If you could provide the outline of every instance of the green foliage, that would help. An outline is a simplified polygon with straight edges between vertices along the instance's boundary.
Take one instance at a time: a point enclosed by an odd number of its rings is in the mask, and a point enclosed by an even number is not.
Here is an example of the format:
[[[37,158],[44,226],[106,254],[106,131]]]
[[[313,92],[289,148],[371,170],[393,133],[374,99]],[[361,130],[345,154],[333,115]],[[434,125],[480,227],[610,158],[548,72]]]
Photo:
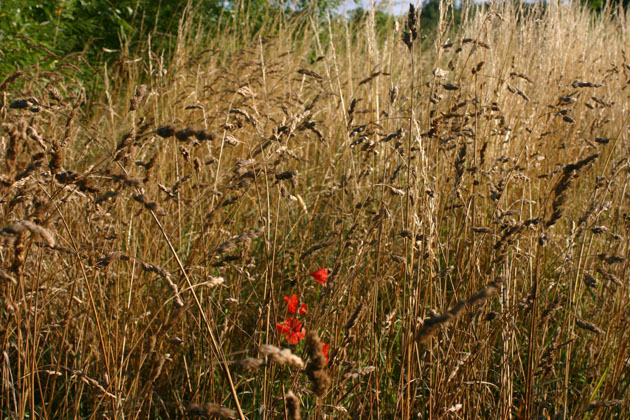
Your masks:
[[[435,32],[439,24],[440,14],[440,0],[429,0],[422,3],[422,11],[420,19],[420,26],[422,35],[428,37]],[[456,29],[461,24],[461,3],[459,7],[449,8],[444,18],[452,22],[452,25],[448,25]]]
[[[151,34],[151,48],[156,51],[172,52],[178,35],[179,23],[184,13],[188,13],[194,22],[207,33],[228,28],[237,31],[236,37],[246,39],[266,28],[275,16],[291,16],[306,10],[321,14],[338,4],[340,0],[299,1],[291,5],[263,0],[234,1],[204,0],[51,0],[44,2],[37,0],[2,0],[0,4],[0,77],[35,66],[43,70],[59,70],[63,57],[79,53],[90,65],[77,63],[81,69],[83,80],[91,80],[102,63],[115,60],[123,50],[131,55],[138,55],[146,45],[147,36]]]
[[[53,71],[61,58],[74,53],[81,53],[90,63],[97,64],[114,57],[116,52],[127,47],[132,51],[145,39],[147,34],[151,34],[158,48],[163,48],[174,42],[179,21],[189,1],[183,0],[163,1],[141,0],[52,0],[45,2],[34,0],[5,0],[0,5],[0,39],[2,51],[0,59],[0,73],[5,74],[37,64]],[[209,18],[206,23],[216,22],[221,10],[221,6],[218,0],[200,0],[195,2],[198,11]]]
[[[374,15],[375,25],[375,31],[378,39],[379,39],[393,29],[394,23],[392,16],[380,10],[376,10]],[[355,37],[359,35],[358,32],[368,17],[369,11],[359,7],[351,11],[349,16],[350,24],[354,29],[352,32]]]
[[[628,10],[628,6],[630,6],[630,0],[585,0],[583,3],[593,10],[600,11],[606,6],[615,7],[622,6],[626,10]]]

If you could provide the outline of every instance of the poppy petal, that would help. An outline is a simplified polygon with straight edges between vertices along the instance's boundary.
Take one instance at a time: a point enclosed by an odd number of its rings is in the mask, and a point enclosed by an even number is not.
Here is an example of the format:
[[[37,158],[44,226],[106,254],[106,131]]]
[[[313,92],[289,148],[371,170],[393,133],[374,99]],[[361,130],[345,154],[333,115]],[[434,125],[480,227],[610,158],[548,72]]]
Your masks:
[[[330,343],[323,343],[322,346],[322,352],[326,359],[326,364],[328,364],[329,360],[329,351]]]
[[[303,339],[304,339],[305,335],[305,330],[303,327],[300,331],[296,331],[291,333],[288,337],[289,344],[296,344]]]
[[[276,324],[277,331],[281,334],[290,333],[291,329],[287,326],[284,324]]]
[[[303,323],[292,317],[285,318],[284,324],[277,324],[278,333],[285,334],[289,344],[296,344],[303,339],[304,339],[306,331],[303,327]]]
[[[287,302],[287,309],[289,313],[295,314],[298,308],[298,299],[297,294],[293,294],[291,297],[287,296],[284,297],[285,302]]]
[[[310,274],[314,279],[316,282],[322,285],[327,281],[328,277],[329,274],[327,268],[323,268],[318,270],[311,273]]]

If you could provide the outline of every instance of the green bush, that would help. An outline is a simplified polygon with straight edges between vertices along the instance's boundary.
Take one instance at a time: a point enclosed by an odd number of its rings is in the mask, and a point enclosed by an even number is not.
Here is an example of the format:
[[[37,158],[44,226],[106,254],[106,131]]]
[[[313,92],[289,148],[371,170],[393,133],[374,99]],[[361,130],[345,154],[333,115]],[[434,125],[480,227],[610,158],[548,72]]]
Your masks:
[[[158,2],[149,0],[52,0],[45,2],[34,0],[5,0],[0,5],[0,73],[5,74],[37,64],[48,70],[55,70],[61,57],[78,52],[91,63],[98,64],[112,57],[124,46],[133,50],[147,34],[152,33],[155,43],[167,44],[175,38],[179,19],[188,2],[184,0]],[[196,2],[205,10],[215,17],[220,10],[219,3],[213,0]]]

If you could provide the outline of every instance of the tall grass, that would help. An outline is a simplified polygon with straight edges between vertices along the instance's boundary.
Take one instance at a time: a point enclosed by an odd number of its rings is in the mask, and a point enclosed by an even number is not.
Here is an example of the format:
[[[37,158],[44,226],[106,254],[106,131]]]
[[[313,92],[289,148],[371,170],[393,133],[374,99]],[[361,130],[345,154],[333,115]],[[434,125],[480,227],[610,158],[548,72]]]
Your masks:
[[[331,18],[305,14],[289,20],[269,18],[256,37],[235,36],[235,27],[206,38],[190,21],[182,22],[178,46],[170,63],[151,51],[106,70],[110,81],[102,98],[85,98],[83,87],[69,79],[35,70],[11,76],[1,85],[2,149],[1,311],[2,381],[0,409],[3,418],[178,418],[182,417],[313,418],[627,418],[630,414],[628,241],[630,237],[628,106],[628,17],[611,9],[595,17],[577,6],[554,3],[525,9],[509,2],[464,12],[461,31],[452,35],[445,4],[432,48],[401,41],[410,19],[402,19],[382,38],[377,37],[372,13],[359,28]]]

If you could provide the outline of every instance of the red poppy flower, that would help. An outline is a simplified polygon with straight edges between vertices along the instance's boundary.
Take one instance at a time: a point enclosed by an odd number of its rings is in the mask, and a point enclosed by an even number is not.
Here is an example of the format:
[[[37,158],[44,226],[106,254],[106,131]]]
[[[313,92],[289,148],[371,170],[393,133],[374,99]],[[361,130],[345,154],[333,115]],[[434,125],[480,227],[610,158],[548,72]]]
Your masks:
[[[303,339],[304,339],[306,331],[303,327],[303,323],[292,317],[286,318],[283,324],[276,324],[278,332],[282,334],[286,334],[287,339],[290,344],[296,344]]]
[[[287,309],[289,313],[296,314],[297,311],[299,315],[303,315],[306,314],[307,310],[307,305],[305,304],[298,305],[298,299],[297,294],[293,294],[291,297],[287,296],[284,297],[284,301],[287,302],[288,307]],[[298,308],[299,306],[299,310],[298,312]]]
[[[323,343],[322,346],[322,352],[326,359],[326,364],[328,364],[329,360],[329,351],[330,343]]]
[[[314,278],[316,282],[322,285],[327,281],[329,273],[328,274],[328,269],[324,268],[318,270],[311,273],[309,274]]]

